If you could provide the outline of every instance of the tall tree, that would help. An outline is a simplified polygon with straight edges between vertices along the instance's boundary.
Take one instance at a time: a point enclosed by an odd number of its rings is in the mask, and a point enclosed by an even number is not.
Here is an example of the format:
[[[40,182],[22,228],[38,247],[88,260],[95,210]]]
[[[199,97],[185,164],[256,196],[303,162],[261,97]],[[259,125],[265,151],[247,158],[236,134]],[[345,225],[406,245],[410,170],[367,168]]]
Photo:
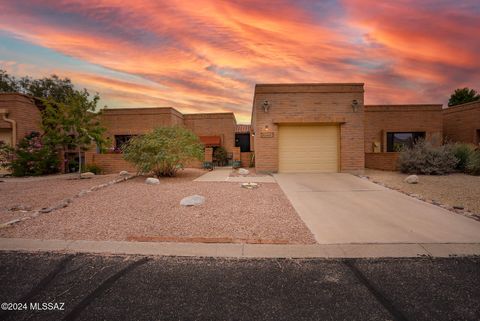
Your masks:
[[[20,88],[15,77],[11,76],[4,70],[0,70],[0,92],[2,93],[6,93],[19,92]]]
[[[473,89],[471,89],[466,87],[464,88],[460,88],[455,90],[453,94],[450,97],[448,104],[448,106],[453,106],[462,104],[474,101],[480,100],[480,95]]]

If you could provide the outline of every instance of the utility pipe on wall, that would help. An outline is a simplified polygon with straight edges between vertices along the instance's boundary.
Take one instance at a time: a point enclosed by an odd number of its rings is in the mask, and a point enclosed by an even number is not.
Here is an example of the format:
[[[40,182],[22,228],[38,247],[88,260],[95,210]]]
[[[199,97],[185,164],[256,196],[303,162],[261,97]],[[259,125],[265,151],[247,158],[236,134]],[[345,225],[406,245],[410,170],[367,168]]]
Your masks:
[[[12,128],[12,137],[11,146],[15,146],[17,141],[17,124],[15,120],[7,118],[8,112],[8,110],[6,109],[0,109],[0,114],[2,114],[2,119],[7,122],[11,124]]]

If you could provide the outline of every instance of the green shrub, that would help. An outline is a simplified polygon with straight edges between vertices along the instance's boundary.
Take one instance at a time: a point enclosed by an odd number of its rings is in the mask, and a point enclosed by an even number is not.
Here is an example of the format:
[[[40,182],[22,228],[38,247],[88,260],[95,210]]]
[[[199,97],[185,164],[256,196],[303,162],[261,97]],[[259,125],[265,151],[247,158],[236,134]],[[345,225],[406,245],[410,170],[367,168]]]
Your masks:
[[[466,165],[465,168],[466,173],[473,175],[480,175],[480,149],[477,149],[477,150],[471,153]]]
[[[43,143],[40,133],[36,132],[32,132],[22,139],[14,150],[13,159],[8,167],[12,170],[12,176],[36,176],[50,174],[58,172],[59,166],[59,162],[58,155],[54,149]]]
[[[419,140],[414,144],[412,148],[405,149],[400,153],[399,162],[400,170],[405,173],[413,174],[442,175],[450,173],[454,171],[458,161],[454,154],[453,149],[451,145],[445,145],[437,147],[432,146],[431,143],[427,142],[424,140]]]
[[[195,159],[202,160],[204,156],[203,147],[198,138],[193,132],[183,127],[176,126],[174,127],[160,127],[145,135],[133,137],[124,149],[124,159],[135,164],[140,173],[152,173],[157,176],[174,176],[179,169],[183,168],[185,163]]]
[[[464,172],[469,159],[474,152],[475,150],[475,146],[471,144],[465,143],[456,143],[452,145],[452,147],[454,155],[458,160],[456,167],[457,170]]]
[[[214,149],[213,156],[216,161],[217,161],[219,166],[224,166],[227,164],[228,158],[228,154],[226,150],[223,146],[219,146]]]
[[[90,165],[87,164],[86,166],[82,166],[82,172],[91,172],[95,174],[95,175],[99,175],[103,173],[103,172],[102,168],[97,165],[94,164]]]

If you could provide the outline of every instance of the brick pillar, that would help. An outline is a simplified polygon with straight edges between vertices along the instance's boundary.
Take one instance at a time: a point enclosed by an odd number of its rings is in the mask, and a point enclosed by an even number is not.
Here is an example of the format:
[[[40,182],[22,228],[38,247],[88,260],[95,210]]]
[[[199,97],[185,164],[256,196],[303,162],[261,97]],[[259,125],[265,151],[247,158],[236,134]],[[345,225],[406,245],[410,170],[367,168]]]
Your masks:
[[[204,162],[209,162],[210,164],[213,160],[213,148],[207,148],[209,147],[205,148],[205,151]]]
[[[241,160],[240,153],[240,147],[233,147],[232,151],[233,153],[233,161],[239,161]]]

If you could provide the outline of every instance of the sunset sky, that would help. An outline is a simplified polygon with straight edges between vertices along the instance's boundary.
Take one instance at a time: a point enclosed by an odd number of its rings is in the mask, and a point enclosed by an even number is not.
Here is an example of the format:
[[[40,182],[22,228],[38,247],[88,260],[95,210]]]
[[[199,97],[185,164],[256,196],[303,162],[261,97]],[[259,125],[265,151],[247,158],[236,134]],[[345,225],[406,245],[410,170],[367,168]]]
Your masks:
[[[216,1],[211,0],[127,1],[105,0],[51,1],[0,0],[0,68],[16,76],[44,77],[53,73],[70,78],[76,85],[101,93],[102,103],[111,107],[172,106],[183,112],[203,112],[234,111],[239,122],[249,122],[254,87],[256,83],[319,82],[364,82],[366,103],[446,103],[450,94],[455,88],[467,86],[480,90],[480,1],[420,0],[377,1],[373,0],[328,0],[324,1],[292,0],[265,1],[257,0]]]

